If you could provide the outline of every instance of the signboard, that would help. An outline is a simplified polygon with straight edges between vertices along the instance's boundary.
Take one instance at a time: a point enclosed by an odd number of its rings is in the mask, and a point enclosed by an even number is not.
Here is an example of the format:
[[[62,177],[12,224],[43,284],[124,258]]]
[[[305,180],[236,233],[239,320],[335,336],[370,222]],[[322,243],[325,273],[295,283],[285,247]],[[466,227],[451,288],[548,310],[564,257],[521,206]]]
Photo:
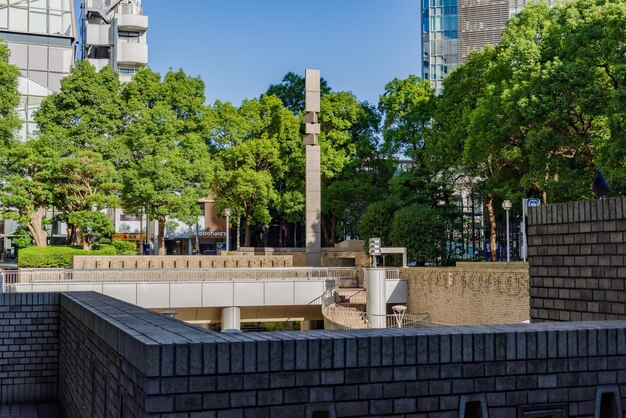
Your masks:
[[[133,233],[116,233],[112,234],[112,240],[133,241],[145,241],[146,239],[145,234]]]
[[[381,255],[382,254],[381,247],[381,239],[379,238],[370,238],[369,241],[369,251],[370,255],[375,256]]]
[[[526,207],[539,207],[541,204],[541,200],[538,198],[527,198],[529,199],[525,199],[526,203]]]

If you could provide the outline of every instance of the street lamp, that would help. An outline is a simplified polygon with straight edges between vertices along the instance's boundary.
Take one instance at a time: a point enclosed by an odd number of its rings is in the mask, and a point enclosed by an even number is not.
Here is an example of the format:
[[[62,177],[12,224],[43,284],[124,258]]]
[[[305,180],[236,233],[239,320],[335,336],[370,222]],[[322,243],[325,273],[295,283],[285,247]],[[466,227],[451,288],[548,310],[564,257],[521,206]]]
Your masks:
[[[505,200],[502,204],[502,206],[506,213],[506,246],[507,262],[510,262],[510,255],[509,242],[510,238],[509,225],[509,211],[511,210],[512,206],[512,202],[509,200]]]
[[[231,210],[229,208],[225,208],[223,214],[225,215],[226,219],[226,250],[227,254],[230,248],[229,242],[230,244],[229,235],[229,218],[231,214]]]

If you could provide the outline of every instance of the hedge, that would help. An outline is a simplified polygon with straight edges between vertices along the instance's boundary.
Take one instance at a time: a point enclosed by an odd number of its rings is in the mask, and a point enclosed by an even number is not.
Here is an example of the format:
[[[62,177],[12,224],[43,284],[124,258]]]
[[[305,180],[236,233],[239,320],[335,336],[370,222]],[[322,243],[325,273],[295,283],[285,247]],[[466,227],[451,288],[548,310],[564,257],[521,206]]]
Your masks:
[[[112,245],[99,245],[97,249],[89,251],[84,250],[80,247],[72,246],[53,246],[39,247],[35,246],[26,248],[19,250],[18,257],[18,267],[23,268],[71,268],[72,264],[72,257],[76,255],[116,255],[117,251]]]

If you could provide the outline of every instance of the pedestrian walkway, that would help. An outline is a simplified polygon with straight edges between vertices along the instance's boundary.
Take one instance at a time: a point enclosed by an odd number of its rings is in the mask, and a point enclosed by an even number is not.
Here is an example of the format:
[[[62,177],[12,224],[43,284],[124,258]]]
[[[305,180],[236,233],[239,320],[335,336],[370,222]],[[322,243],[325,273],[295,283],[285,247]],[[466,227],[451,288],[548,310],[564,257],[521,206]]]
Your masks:
[[[0,405],[0,418],[64,418],[57,404],[22,404],[20,405]]]

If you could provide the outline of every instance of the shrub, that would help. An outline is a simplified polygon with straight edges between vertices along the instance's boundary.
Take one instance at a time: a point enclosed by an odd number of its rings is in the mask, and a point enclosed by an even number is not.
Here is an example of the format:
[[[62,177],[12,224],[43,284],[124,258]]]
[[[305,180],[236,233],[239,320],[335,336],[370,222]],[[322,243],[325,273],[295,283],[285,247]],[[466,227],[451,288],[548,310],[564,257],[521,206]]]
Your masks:
[[[35,246],[26,248],[19,251],[18,263],[18,267],[23,268],[71,268],[72,264],[72,257],[76,255],[114,255],[117,253],[114,246],[109,245],[99,245],[98,248],[91,251],[87,251],[77,246],[53,246],[39,247]]]
[[[136,250],[137,246],[135,242],[132,241],[114,240],[110,243],[116,250],[118,255],[136,255]]]

